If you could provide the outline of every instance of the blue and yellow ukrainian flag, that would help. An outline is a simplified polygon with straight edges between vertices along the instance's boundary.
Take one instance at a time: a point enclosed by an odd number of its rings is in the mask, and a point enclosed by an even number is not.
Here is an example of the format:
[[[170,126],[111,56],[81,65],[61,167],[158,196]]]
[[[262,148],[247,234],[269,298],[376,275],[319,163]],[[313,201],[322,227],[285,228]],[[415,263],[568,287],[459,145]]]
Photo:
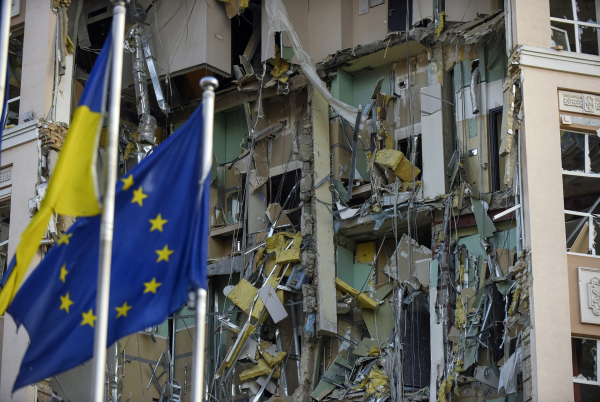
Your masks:
[[[92,216],[100,213],[100,207],[97,195],[95,171],[95,158],[103,116],[103,105],[105,104],[110,54],[111,35],[109,34],[86,84],[78,107],[75,112],[56,166],[49,183],[46,194],[37,213],[33,217],[25,231],[21,235],[21,240],[7,272],[2,279],[0,295],[0,316],[4,313],[14,298],[21,285],[22,281],[46,231],[50,219],[53,213],[71,216]]]
[[[114,234],[111,277],[107,347],[120,338],[162,322],[186,302],[189,290],[199,286],[206,289],[206,255],[209,224],[209,182],[200,172],[202,161],[201,152],[203,119],[201,105],[184,125],[120,180],[116,187]],[[72,368],[91,358],[93,354],[101,216],[79,218],[22,285],[8,311],[17,324],[26,328],[30,338],[30,344],[22,362],[14,390]]]

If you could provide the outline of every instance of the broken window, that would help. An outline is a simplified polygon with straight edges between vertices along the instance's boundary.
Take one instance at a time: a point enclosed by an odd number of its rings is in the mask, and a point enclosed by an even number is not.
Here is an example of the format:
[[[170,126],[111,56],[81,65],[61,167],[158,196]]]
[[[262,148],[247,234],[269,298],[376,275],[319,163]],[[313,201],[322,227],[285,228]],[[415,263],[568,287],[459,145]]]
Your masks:
[[[600,227],[600,210],[598,206],[600,202],[600,159],[599,155],[600,147],[600,138],[587,134],[568,131],[561,131],[561,151],[563,174],[563,186],[565,217],[566,239],[567,248],[570,252],[595,255],[600,254],[600,250],[596,250],[595,237]]]
[[[600,382],[598,379],[598,341],[594,339],[576,338],[572,338],[573,381],[574,385],[575,402],[584,401],[599,400],[600,396]]]
[[[550,0],[550,11],[552,31],[552,37],[553,47],[560,46],[564,50],[596,55],[600,54],[598,46],[599,42],[600,29],[598,14],[600,7],[597,3],[598,0]]]
[[[5,128],[9,128],[18,124],[19,114],[20,94],[23,48],[23,42],[24,30],[21,29],[16,31],[11,32],[9,43],[8,72],[9,74],[9,91],[7,104],[8,108],[6,116]]]
[[[574,173],[564,173],[568,174],[583,173],[589,174],[591,173],[595,174],[600,173],[600,137],[593,135],[593,136],[583,133],[579,133],[568,131],[561,131],[561,152],[563,171],[569,171]]]
[[[261,51],[261,13],[260,4],[255,1],[249,4],[243,15],[237,15],[231,19],[231,58],[234,74],[238,80],[245,75],[253,74],[254,72],[262,69],[260,57]]]
[[[7,267],[7,258],[9,237],[10,217],[10,198],[0,201],[0,280],[6,271]],[[2,173],[6,174],[6,172],[0,171],[0,182],[2,179]]]

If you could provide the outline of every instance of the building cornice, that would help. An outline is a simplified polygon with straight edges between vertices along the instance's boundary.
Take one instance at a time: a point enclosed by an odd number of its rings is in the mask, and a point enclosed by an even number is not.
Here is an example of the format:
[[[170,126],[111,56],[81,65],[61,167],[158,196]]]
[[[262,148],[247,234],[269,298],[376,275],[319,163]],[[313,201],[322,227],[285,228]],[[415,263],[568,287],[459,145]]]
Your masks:
[[[520,53],[520,65],[523,67],[531,67],[583,75],[596,76],[600,76],[600,56],[590,55],[586,54],[525,45],[521,45],[516,51]]]
[[[17,146],[30,141],[37,139],[38,135],[37,120],[32,120],[32,121],[21,124],[11,128],[7,129],[2,132],[2,143],[1,150],[3,151]]]

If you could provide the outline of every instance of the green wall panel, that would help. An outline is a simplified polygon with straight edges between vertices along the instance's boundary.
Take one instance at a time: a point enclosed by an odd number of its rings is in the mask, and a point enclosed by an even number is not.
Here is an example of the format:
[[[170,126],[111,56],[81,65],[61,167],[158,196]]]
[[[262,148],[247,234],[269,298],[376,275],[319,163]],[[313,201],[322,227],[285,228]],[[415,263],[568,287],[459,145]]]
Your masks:
[[[352,105],[356,107],[362,105],[364,109],[369,101],[376,83],[380,78],[384,78],[381,89],[382,93],[389,93],[389,78],[390,70],[389,66],[385,66],[369,71],[364,71],[352,77]]]

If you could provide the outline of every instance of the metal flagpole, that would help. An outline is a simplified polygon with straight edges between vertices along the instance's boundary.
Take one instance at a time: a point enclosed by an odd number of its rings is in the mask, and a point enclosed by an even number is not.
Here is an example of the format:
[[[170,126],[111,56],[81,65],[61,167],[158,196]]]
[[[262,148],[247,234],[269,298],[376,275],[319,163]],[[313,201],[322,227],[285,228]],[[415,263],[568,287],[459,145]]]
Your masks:
[[[192,402],[200,402],[204,401],[204,367],[205,363],[204,354],[206,337],[205,336],[206,306],[207,293],[205,289],[198,288],[196,292],[196,333],[192,371],[193,381]],[[203,97],[202,101],[203,109],[203,128],[202,173],[202,179],[209,179],[212,166],[212,152],[213,134],[215,89],[219,86],[216,77],[205,77],[200,80],[200,85],[203,90]]]
[[[3,113],[6,99],[4,99],[6,95],[6,87],[7,83],[6,76],[8,60],[8,54],[10,31],[11,0],[2,0],[0,12],[0,117]],[[0,133],[4,128],[5,127],[0,127]]]
[[[107,339],[109,299],[111,270],[112,246],[114,223],[114,209],[118,162],[118,142],[121,96],[124,32],[125,26],[125,2],[121,0],[115,0],[113,10],[109,102],[109,140],[106,187],[101,225],[100,254],[96,308],[97,319],[95,327],[93,385],[93,394],[91,399],[95,402],[105,402],[105,376],[107,352]]]

